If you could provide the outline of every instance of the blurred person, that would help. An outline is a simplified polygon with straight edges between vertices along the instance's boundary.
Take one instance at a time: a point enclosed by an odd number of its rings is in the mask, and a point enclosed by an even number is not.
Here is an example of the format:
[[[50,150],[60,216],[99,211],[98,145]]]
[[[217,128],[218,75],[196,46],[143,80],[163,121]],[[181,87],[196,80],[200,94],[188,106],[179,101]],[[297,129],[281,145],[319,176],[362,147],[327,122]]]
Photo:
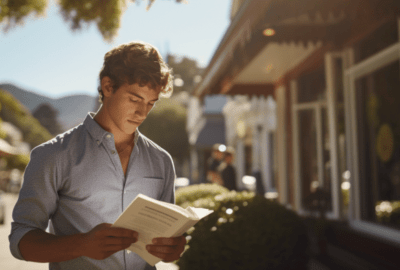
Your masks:
[[[82,124],[33,149],[31,153],[31,159],[25,172],[23,185],[13,212],[13,219],[11,233],[9,237],[11,254],[18,259],[39,262],[49,262],[49,269],[154,269],[135,253],[128,254],[123,251],[138,240],[138,233],[127,229],[111,227],[112,224],[136,196],[141,193],[161,201],[174,203],[174,190],[175,170],[171,156],[164,150],[139,132],[138,127],[145,119],[159,98],[169,96],[172,92],[172,76],[171,71],[155,47],[149,44],[141,42],[131,42],[117,47],[106,53],[100,75],[99,95],[102,105],[96,113],[89,113]],[[153,244],[146,247],[148,252],[168,262],[178,259],[183,251],[186,243],[184,236],[153,239]]]
[[[233,164],[234,156],[234,149],[231,147],[227,147],[226,152],[225,150],[224,160],[219,167],[218,170],[220,173],[223,183],[223,184],[227,189],[232,190],[237,190],[236,183],[236,171],[232,164]]]
[[[224,152],[220,150],[220,148],[221,144],[214,144],[212,148],[212,151],[211,156],[207,161],[208,168],[207,173],[207,181],[211,183],[216,183],[220,185],[223,185],[222,179],[220,174],[218,170],[218,168],[223,160],[224,156]]]

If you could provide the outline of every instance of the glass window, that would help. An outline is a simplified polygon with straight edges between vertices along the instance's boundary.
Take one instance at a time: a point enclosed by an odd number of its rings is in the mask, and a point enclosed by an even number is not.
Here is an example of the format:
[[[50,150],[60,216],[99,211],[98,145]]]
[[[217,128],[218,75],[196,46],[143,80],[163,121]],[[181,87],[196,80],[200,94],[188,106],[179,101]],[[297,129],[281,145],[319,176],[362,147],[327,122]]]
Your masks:
[[[359,124],[359,135],[361,208],[362,218],[366,220],[385,224],[391,227],[400,228],[400,82],[399,78],[400,72],[399,65],[400,63],[397,61],[375,72],[356,81],[357,99],[360,103],[358,114]]]
[[[326,194],[326,201],[329,207],[325,210],[332,210],[332,206],[330,202],[331,186],[331,172],[330,151],[329,130],[326,107],[321,104],[315,104],[309,109],[304,109],[298,110],[299,124],[300,171],[302,187],[303,208],[308,210],[311,206],[309,196],[319,188]]]
[[[317,148],[317,140],[316,127],[315,110],[311,109],[307,110],[302,110],[298,112],[299,118],[299,133],[300,139],[299,137],[300,146],[299,144],[300,156],[300,172],[302,183],[302,196],[303,200],[309,196],[315,189],[318,185],[318,171]],[[305,204],[303,208],[306,208]]]

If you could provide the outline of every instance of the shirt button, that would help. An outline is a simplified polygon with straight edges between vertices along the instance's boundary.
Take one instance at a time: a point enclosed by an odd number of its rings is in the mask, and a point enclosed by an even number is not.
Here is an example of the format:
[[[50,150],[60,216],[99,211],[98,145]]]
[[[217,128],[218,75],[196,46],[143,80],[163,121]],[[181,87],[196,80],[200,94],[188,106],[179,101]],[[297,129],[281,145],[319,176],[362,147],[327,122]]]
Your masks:
[[[111,134],[109,134],[106,136],[109,140],[111,138]]]
[[[100,141],[98,139],[97,142],[98,146],[100,143]]]
[[[126,191],[124,191],[124,194],[126,194]]]
[[[110,152],[113,154],[115,154],[115,151],[113,150]]]

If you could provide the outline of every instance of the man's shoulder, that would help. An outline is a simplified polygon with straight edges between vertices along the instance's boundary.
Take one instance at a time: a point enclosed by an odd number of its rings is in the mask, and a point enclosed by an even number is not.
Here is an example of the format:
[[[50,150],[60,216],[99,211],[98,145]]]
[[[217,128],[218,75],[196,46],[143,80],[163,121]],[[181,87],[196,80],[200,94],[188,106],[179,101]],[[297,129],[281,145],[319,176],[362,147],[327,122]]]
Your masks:
[[[53,138],[35,147],[35,148],[31,150],[37,152],[56,153],[65,150],[72,146],[76,145],[74,142],[79,140],[84,133],[84,127],[83,125],[79,125],[77,126],[57,135]]]
[[[163,157],[170,159],[172,159],[171,155],[163,148],[153,141],[146,136],[141,133],[139,133],[138,144],[139,145],[145,148],[150,154]]]

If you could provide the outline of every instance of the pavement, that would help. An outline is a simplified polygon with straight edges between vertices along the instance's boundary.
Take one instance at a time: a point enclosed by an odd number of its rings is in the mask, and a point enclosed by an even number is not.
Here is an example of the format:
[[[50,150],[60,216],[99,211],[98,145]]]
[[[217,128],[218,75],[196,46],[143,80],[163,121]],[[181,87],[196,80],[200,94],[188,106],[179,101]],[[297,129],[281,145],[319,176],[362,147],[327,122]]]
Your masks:
[[[38,263],[22,261],[14,258],[11,254],[9,249],[9,245],[8,236],[11,229],[12,211],[19,195],[6,193],[2,195],[2,199],[5,204],[5,221],[4,225],[0,225],[0,270],[27,270],[25,269],[34,270],[48,270],[48,263]],[[157,270],[177,270],[180,268],[172,263],[165,263],[161,262],[156,264]]]

